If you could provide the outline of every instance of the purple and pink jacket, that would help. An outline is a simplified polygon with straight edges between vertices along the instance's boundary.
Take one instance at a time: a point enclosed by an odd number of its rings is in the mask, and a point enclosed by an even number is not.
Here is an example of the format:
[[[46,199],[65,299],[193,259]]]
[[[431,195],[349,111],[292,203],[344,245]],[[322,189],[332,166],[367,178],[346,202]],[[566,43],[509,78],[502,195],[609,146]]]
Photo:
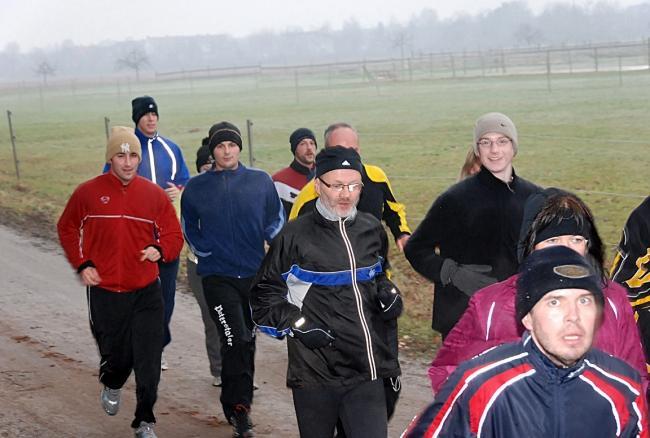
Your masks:
[[[442,385],[459,364],[494,346],[519,340],[525,330],[516,317],[515,304],[517,273],[502,282],[496,283],[480,290],[470,299],[468,308],[445,339],[428,371],[434,395]],[[645,391],[648,386],[648,376],[639,334],[635,321],[632,308],[629,303],[625,289],[617,283],[608,280],[604,288],[605,306],[603,310],[603,319],[594,343],[595,347],[626,362],[640,373]]]

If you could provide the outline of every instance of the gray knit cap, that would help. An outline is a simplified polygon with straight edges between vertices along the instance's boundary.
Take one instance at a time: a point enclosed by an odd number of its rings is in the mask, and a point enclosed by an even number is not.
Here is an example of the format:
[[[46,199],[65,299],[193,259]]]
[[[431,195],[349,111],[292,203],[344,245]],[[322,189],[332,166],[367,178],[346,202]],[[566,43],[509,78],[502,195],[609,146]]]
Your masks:
[[[474,134],[474,151],[478,156],[478,147],[477,143],[481,138],[484,135],[491,132],[502,134],[512,140],[514,152],[517,153],[518,143],[518,136],[516,127],[510,118],[502,113],[494,112],[485,114],[477,119],[475,123]]]

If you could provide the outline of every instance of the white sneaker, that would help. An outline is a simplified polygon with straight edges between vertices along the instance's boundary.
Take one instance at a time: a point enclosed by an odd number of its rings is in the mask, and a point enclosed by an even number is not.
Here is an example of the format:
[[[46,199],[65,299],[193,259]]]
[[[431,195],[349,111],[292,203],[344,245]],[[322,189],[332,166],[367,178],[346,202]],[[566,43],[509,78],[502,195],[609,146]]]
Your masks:
[[[222,382],[220,376],[216,376],[213,378],[212,385],[212,386],[219,387],[223,386],[222,385]]]
[[[161,370],[164,371],[169,369],[169,366],[167,361],[165,357],[163,355],[161,358]]]
[[[154,423],[149,423],[142,421],[141,420],[140,425],[136,430],[135,428],[135,437],[138,438],[157,438],[156,434],[155,434],[153,429]]]
[[[121,389],[112,389],[105,386],[101,391],[100,398],[101,404],[104,410],[108,415],[113,416],[118,413],[120,403]]]

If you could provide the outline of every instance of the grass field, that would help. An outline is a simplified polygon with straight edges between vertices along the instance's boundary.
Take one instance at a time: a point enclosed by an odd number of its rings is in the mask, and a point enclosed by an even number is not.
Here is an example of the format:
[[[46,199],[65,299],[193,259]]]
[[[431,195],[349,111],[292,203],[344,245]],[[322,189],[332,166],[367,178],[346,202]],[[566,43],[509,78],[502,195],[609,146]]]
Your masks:
[[[618,74],[601,74],[553,76],[551,93],[544,77],[530,76],[382,83],[379,88],[359,83],[326,87],[305,85],[296,91],[292,78],[271,84],[241,79],[141,83],[119,88],[115,84],[45,89],[41,97],[38,90],[23,89],[0,92],[0,108],[12,111],[22,180],[17,186],[6,118],[0,123],[0,212],[4,215],[26,215],[49,226],[54,222],[75,186],[102,171],[105,142],[104,117],[109,117],[112,124],[130,125],[130,98],[143,94],[152,94],[160,105],[160,132],[181,144],[192,172],[197,148],[210,125],[223,119],[236,123],[245,133],[246,119],[252,120],[256,166],[271,172],[287,165],[291,158],[288,141],[290,131],[304,125],[320,133],[332,121],[348,121],[359,129],[364,161],[384,167],[400,201],[406,204],[410,225],[415,228],[436,196],[454,182],[472,138],[473,121],[484,112],[499,111],[509,114],[518,127],[520,148],[514,164],[518,174],[541,185],[562,187],[577,192],[593,209],[611,258],[627,215],[648,194],[647,141],[650,136],[649,110],[650,72],[626,73],[621,87]],[[433,335],[430,329],[431,287],[415,275],[400,253],[392,252],[395,277],[407,294],[408,315],[402,319],[402,330],[417,348],[431,348]],[[245,148],[241,158],[248,166],[248,155]]]

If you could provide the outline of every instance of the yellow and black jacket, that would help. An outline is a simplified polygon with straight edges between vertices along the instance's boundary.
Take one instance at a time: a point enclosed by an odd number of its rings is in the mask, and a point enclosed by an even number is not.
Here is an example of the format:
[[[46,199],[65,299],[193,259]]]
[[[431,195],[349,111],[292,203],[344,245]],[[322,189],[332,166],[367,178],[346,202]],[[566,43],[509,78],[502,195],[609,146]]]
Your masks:
[[[635,310],[650,308],[650,274],[648,270],[650,266],[650,196],[630,214],[626,223],[611,271],[612,280],[616,281],[626,287],[628,291],[628,297]]]
[[[396,240],[404,234],[412,234],[407,224],[405,206],[396,201],[389,181],[383,170],[377,166],[363,164],[362,180],[364,187],[357,207],[359,211],[369,213],[379,220],[383,220],[390,230]],[[305,213],[311,212],[318,196],[315,190],[313,179],[303,187],[295,201],[288,220],[292,220]]]
[[[630,215],[625,225],[611,271],[611,279],[624,286],[627,290],[628,298],[635,311],[635,315],[641,336],[648,371],[650,374],[650,275],[649,271],[650,265],[650,197],[647,197]]]

